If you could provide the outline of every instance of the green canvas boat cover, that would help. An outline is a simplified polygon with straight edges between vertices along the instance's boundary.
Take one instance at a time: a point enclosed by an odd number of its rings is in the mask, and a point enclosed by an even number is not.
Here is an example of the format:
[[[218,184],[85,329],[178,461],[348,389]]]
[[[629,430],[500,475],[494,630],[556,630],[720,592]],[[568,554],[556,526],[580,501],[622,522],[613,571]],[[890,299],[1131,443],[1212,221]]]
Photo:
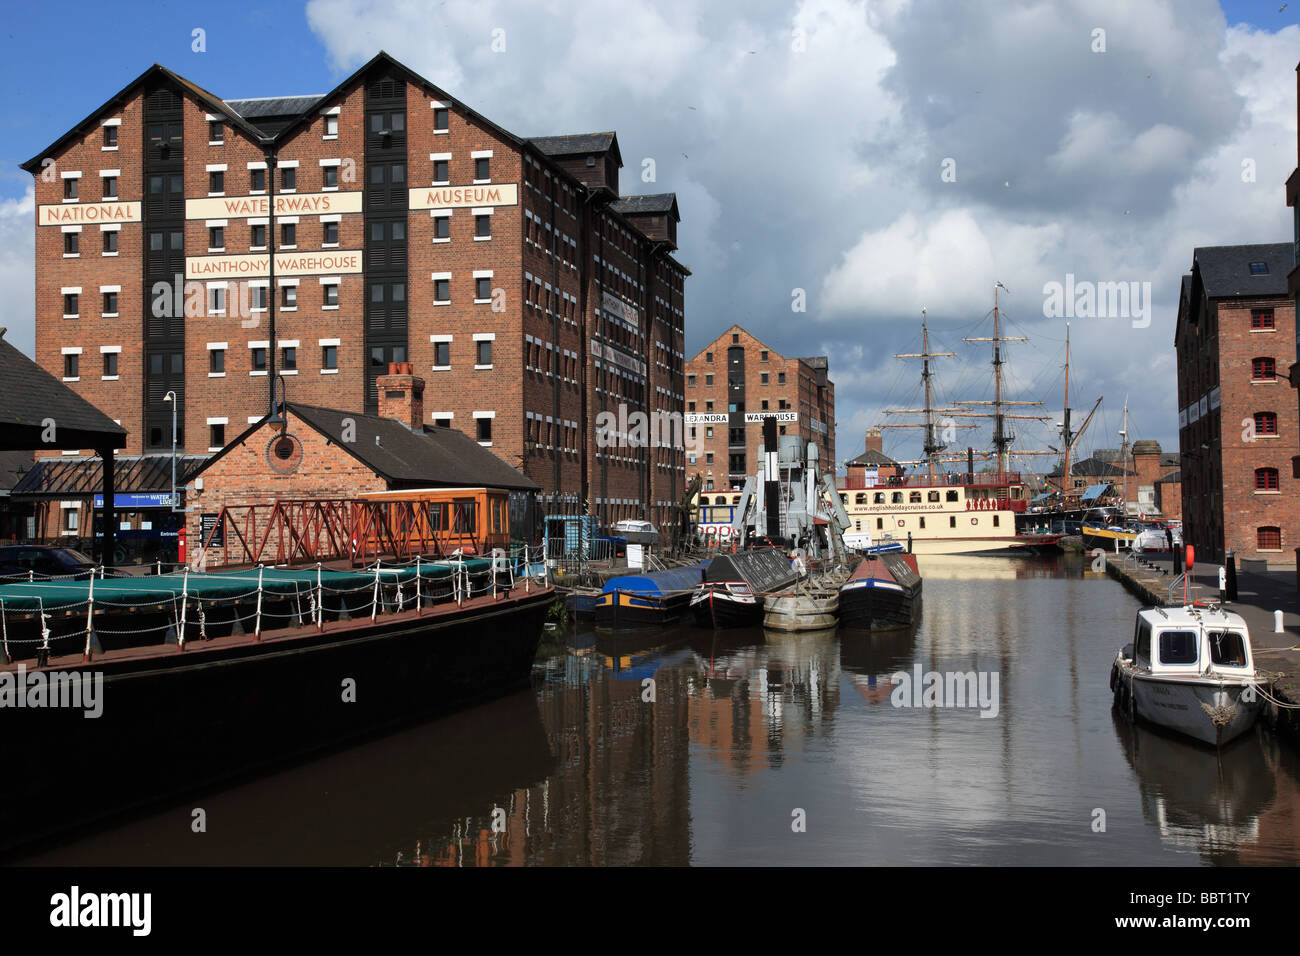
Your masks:
[[[85,580],[52,580],[0,585],[0,608],[7,612],[23,613],[41,610],[48,612],[87,604],[93,594],[96,610],[129,610],[160,604],[169,604],[182,597],[214,601],[256,597],[259,574],[258,568],[235,571],[198,572]],[[376,569],[353,571],[266,568],[261,571],[263,594],[307,596],[320,583],[325,593],[355,591],[375,584]],[[472,576],[491,571],[492,562],[490,558],[465,558],[462,564],[448,561],[422,562],[418,571],[421,581],[447,580],[462,567]],[[416,564],[379,568],[379,580],[386,585],[414,583],[417,572]]]

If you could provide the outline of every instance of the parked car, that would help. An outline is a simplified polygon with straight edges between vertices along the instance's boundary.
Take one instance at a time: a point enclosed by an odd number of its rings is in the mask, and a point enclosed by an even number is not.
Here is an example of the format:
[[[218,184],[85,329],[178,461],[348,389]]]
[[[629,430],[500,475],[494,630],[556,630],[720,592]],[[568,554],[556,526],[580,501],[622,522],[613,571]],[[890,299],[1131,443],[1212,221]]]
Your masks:
[[[97,566],[95,561],[81,552],[68,548],[41,546],[0,546],[0,579],[12,581],[33,576],[40,578],[62,576],[87,577]]]

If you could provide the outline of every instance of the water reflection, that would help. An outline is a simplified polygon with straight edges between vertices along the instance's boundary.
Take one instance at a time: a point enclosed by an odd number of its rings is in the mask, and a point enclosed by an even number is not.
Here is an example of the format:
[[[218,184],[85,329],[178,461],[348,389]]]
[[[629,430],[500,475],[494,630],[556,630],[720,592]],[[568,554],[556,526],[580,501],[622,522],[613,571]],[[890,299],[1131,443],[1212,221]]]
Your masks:
[[[534,690],[339,753],[47,851],[39,862],[344,863],[462,866],[660,864],[1293,864],[1300,859],[1300,773],[1295,755],[1261,730],[1219,754],[1114,717],[1106,676],[1115,648],[1130,631],[1136,602],[1113,581],[1089,574],[1086,558],[1025,559],[924,556],[925,616],[918,628],[868,633],[669,630],[624,632],[554,631],[536,661]],[[1001,687],[996,718],[970,708],[895,708],[889,675],[915,667],[997,674]],[[214,839],[190,834],[190,809],[206,806]],[[1106,833],[1091,829],[1095,808],[1107,811]],[[807,818],[806,833],[791,828],[798,812]]]

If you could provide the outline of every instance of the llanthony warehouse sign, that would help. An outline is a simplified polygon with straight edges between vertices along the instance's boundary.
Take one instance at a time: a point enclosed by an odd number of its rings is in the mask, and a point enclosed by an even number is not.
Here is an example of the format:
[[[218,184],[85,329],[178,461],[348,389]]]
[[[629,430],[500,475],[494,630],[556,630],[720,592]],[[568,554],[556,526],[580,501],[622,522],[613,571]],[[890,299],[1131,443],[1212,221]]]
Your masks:
[[[353,274],[362,272],[363,250],[330,250],[322,252],[284,252],[276,254],[275,269],[277,277],[329,274]],[[185,279],[213,279],[269,276],[269,257],[264,254],[242,255],[191,257],[186,259]]]

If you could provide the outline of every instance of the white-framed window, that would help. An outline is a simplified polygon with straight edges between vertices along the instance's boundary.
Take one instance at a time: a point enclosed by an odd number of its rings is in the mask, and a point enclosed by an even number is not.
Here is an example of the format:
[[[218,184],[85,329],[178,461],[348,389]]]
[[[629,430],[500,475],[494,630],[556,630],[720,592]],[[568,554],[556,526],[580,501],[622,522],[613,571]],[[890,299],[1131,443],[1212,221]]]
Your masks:
[[[431,101],[430,107],[433,111],[433,132],[436,134],[449,134],[450,103],[440,101]]]
[[[450,351],[454,336],[443,334],[430,335],[430,341],[433,346],[433,371],[446,371],[451,369]]]
[[[105,119],[101,124],[102,132],[102,143],[101,147],[102,151],[118,151],[119,147],[118,142],[118,137],[121,120],[120,118]]]
[[[474,177],[473,182],[476,184],[489,183],[491,179],[490,169],[492,154],[492,150],[471,151],[471,158],[474,164]]]
[[[475,370],[491,370],[493,366],[492,351],[496,333],[475,333],[472,337],[474,342],[475,352]]]
[[[433,166],[432,173],[432,185],[450,185],[450,162],[453,154],[448,153],[431,153],[429,158]]]
[[[474,300],[475,304],[491,303],[491,282],[493,275],[493,270],[477,270],[472,273],[475,285],[475,295]]]
[[[323,140],[335,140],[338,138],[339,126],[339,115],[341,111],[341,107],[333,107],[323,111]]]
[[[450,305],[451,299],[450,287],[452,275],[449,271],[448,272],[432,273],[431,277],[434,287],[434,305]]]
[[[432,242],[436,244],[441,243],[447,243],[451,242],[450,231],[453,211],[449,209],[430,210],[434,225]]]
[[[471,414],[475,421],[476,431],[476,439],[480,445],[487,447],[492,446],[492,424],[496,414],[495,411],[475,411]]]

